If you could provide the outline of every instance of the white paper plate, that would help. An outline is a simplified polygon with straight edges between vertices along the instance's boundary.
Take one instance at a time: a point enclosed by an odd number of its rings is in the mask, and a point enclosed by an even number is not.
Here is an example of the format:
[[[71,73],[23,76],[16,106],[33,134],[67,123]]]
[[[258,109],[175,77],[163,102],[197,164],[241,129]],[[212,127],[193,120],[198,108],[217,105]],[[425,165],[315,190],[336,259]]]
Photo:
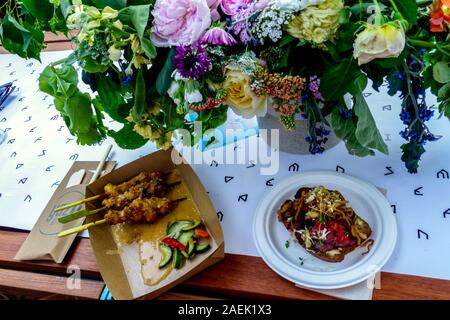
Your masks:
[[[281,276],[301,286],[318,289],[334,289],[346,287],[362,282],[372,276],[387,262],[395,247],[397,235],[397,228],[395,216],[390,205],[384,195],[374,186],[364,181],[347,175],[329,171],[311,171],[292,176],[276,184],[273,188],[262,200],[257,210],[254,218],[253,231],[256,246],[261,256],[268,266]],[[374,243],[370,252],[363,256],[367,248],[359,248],[348,254],[342,262],[334,263],[323,261],[313,256],[297,243],[292,240],[291,235],[285,227],[277,218],[277,210],[286,199],[293,199],[296,192],[301,186],[310,187],[318,186],[322,185],[329,189],[340,191],[358,215],[368,222],[372,229],[372,237]],[[290,240],[290,246],[286,248],[286,240]]]

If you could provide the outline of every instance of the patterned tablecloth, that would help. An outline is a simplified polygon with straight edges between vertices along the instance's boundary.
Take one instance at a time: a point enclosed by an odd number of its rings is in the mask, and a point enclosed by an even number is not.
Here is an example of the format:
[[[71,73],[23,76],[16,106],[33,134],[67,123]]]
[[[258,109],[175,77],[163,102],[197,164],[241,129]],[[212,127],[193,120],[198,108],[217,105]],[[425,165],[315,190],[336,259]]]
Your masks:
[[[385,93],[378,94],[368,88],[365,94],[380,130],[390,150],[390,156],[378,154],[374,157],[360,158],[349,156],[343,143],[321,155],[300,155],[281,154],[278,174],[267,176],[260,175],[260,165],[250,162],[251,154],[243,165],[220,165],[213,162],[193,166],[211,196],[224,229],[227,253],[258,255],[252,237],[252,220],[254,211],[260,200],[269,189],[284,177],[307,170],[320,169],[336,170],[359,177],[387,190],[392,209],[397,218],[399,235],[396,249],[392,257],[383,270],[416,275],[450,279],[450,165],[450,125],[447,119],[433,120],[430,125],[433,132],[444,136],[441,140],[426,146],[426,152],[417,175],[409,175],[400,160],[401,155],[400,146],[403,142],[398,133],[403,128],[398,116],[400,109],[400,100]],[[0,55],[0,83],[14,81],[18,89],[8,100],[6,108],[0,112],[0,128],[7,130],[7,139],[0,148],[0,226],[30,230],[61,179],[74,160],[98,160],[109,140],[100,145],[88,147],[78,146],[55,109],[51,98],[38,90],[37,76],[47,63],[67,56],[69,52],[49,52],[42,55],[42,64],[35,61],[25,61],[12,55]],[[137,150],[127,151],[115,147],[109,159],[118,161],[119,166],[155,150],[151,143]],[[247,147],[248,143],[261,138],[255,135],[224,147],[230,152]]]

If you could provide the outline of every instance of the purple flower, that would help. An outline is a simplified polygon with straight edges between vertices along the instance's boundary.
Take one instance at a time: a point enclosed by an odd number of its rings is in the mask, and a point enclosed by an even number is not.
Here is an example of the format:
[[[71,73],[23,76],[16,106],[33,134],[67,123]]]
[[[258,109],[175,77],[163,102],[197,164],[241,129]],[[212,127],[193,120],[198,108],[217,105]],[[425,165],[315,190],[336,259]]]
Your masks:
[[[200,45],[195,44],[188,46],[180,46],[176,48],[177,53],[173,60],[173,64],[177,72],[184,78],[189,78],[199,80],[207,71],[211,69],[212,65],[211,60],[209,59],[207,51]]]
[[[233,36],[223,29],[219,27],[215,27],[210,29],[200,38],[200,43],[204,44],[219,45],[228,46],[232,46],[237,44],[237,42],[233,37]]]
[[[311,92],[316,100],[318,100],[323,101],[324,99],[319,90],[320,88],[320,79],[316,76],[312,76],[311,78],[310,76],[310,81],[308,87]]]

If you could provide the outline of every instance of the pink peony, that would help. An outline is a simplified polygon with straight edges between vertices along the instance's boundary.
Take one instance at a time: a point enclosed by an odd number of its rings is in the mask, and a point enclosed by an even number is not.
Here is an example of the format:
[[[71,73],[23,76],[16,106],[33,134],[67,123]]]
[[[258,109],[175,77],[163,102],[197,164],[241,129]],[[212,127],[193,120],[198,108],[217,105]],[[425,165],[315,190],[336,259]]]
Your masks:
[[[211,24],[211,12],[206,0],[157,0],[154,8],[152,12],[154,19],[151,31],[151,39],[156,46],[163,47],[186,45],[190,45],[199,39]]]
[[[220,15],[217,9],[218,9],[219,3],[220,5],[221,0],[207,0],[207,3],[209,7],[211,12],[211,16],[213,21],[216,21],[220,19]]]
[[[232,46],[237,44],[237,42],[233,37],[233,36],[223,29],[219,27],[215,27],[210,29],[200,38],[200,43],[204,44],[219,45],[228,46]]]
[[[223,12],[227,15],[231,16],[235,16],[241,9],[244,9],[248,7],[252,2],[252,0],[221,0],[220,4]]]
[[[269,5],[272,0],[259,0],[255,5],[255,9],[258,10],[263,10]]]

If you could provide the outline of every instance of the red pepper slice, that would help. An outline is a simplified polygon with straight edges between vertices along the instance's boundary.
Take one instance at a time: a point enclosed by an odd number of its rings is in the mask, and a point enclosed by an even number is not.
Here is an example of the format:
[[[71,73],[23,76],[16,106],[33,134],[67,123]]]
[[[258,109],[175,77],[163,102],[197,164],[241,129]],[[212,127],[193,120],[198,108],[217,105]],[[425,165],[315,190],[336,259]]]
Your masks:
[[[185,246],[181,243],[175,239],[169,237],[165,237],[161,242],[169,246],[180,250],[181,251],[186,251],[186,246]]]
[[[195,234],[197,237],[204,238],[209,238],[209,234],[205,228],[203,227],[199,227],[195,229]]]

